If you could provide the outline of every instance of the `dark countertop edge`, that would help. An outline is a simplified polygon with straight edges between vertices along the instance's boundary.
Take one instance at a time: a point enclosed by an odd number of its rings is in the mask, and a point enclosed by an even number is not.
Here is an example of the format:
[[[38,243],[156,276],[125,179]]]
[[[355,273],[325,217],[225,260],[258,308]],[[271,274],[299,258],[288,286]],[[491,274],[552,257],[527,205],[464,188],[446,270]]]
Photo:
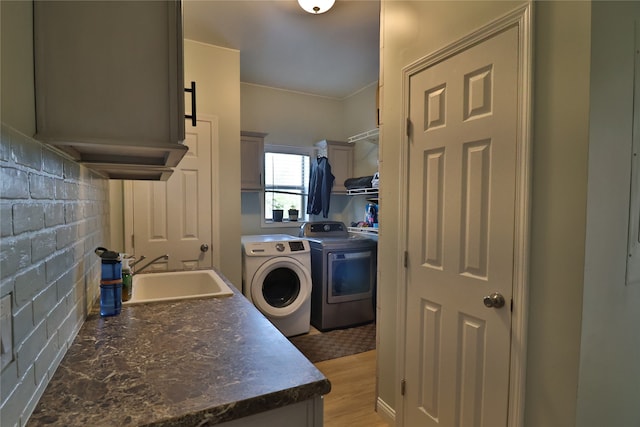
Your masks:
[[[188,425],[195,426],[210,426],[239,419],[271,410],[281,408],[327,394],[332,389],[328,378],[296,387],[289,390],[271,393],[240,401],[218,406],[211,408],[146,424],[142,424],[138,427],[183,427]],[[295,389],[295,394],[291,392]]]

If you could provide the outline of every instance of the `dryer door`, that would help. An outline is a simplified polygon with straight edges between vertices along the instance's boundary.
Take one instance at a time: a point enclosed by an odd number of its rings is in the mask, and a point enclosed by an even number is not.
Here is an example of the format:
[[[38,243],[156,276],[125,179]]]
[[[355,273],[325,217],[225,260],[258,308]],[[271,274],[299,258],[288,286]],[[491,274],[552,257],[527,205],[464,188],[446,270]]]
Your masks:
[[[261,312],[269,317],[285,317],[295,312],[310,298],[311,290],[311,279],[309,271],[303,267],[301,263],[291,258],[279,257],[271,259],[260,266],[253,278],[251,285],[251,295],[253,303]]]

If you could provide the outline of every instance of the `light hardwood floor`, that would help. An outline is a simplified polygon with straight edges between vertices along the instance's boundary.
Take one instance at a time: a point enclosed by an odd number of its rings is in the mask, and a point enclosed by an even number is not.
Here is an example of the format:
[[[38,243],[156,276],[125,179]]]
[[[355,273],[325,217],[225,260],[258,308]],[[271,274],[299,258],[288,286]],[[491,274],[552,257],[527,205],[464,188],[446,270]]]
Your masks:
[[[332,385],[332,391],[324,397],[324,427],[389,427],[375,411],[376,395],[376,350],[316,363],[315,366],[328,378]]]

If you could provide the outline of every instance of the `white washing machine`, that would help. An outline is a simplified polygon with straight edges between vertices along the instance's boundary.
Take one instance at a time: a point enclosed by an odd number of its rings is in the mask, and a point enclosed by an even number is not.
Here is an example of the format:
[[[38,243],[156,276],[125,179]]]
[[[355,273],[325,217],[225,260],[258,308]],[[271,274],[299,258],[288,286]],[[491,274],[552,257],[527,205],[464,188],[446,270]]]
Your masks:
[[[309,242],[305,239],[281,234],[276,235],[258,235],[242,236],[243,265],[242,286],[244,295],[287,337],[310,332],[311,296],[312,287],[310,249]]]

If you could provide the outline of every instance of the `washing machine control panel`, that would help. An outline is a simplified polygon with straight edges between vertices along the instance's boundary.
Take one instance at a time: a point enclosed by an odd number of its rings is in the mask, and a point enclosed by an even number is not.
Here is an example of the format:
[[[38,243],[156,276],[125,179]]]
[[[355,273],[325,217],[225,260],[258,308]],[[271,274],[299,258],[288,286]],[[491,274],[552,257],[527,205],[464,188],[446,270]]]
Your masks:
[[[244,251],[246,255],[253,256],[259,256],[280,255],[304,253],[310,251],[309,244],[304,240],[293,240],[289,241],[278,241],[256,242],[248,242],[244,244]]]
[[[292,241],[288,242],[280,242],[276,243],[275,247],[278,252],[283,252],[287,249],[287,244],[290,252],[304,251],[305,249],[304,245],[302,241]]]
[[[300,251],[304,251],[305,249],[304,243],[301,241],[290,241],[292,242],[288,242],[290,247],[290,250],[293,252]]]
[[[287,247],[286,245],[290,246],[289,247],[289,251],[291,252],[304,251],[305,249],[304,245],[302,241],[292,241],[290,242],[280,242],[276,243],[275,247],[278,252],[283,252],[285,251]]]

